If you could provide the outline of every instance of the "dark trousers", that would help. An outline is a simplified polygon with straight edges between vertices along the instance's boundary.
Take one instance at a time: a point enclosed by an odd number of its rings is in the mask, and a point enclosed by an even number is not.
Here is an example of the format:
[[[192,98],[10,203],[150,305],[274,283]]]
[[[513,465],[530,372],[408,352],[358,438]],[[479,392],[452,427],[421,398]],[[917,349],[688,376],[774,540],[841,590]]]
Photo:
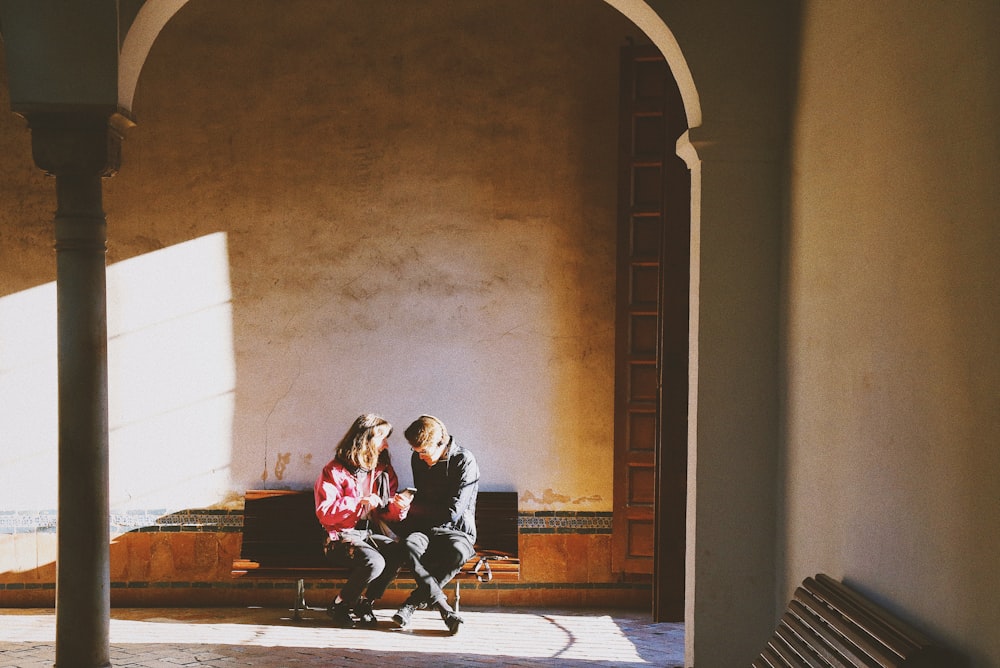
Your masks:
[[[367,598],[374,601],[382,596],[391,578],[379,578],[386,570],[386,557],[395,544],[393,540],[383,535],[366,531],[351,531],[342,533],[342,540],[331,544],[326,556],[334,565],[350,568],[350,574],[340,594],[343,601],[353,608],[363,593],[367,593]]]
[[[400,542],[397,556],[412,569],[417,588],[406,601],[413,606],[425,603],[432,605],[448,602],[443,589],[461,569],[464,563],[475,554],[475,548],[466,534],[456,531],[437,529],[427,533],[418,532],[410,534]]]

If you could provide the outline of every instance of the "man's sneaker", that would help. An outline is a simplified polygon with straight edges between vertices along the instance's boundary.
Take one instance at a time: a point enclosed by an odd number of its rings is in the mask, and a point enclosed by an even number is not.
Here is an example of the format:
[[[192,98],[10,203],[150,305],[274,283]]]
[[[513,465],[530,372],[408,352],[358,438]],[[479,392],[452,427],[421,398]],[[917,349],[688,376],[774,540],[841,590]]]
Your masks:
[[[359,625],[367,627],[374,627],[378,625],[378,620],[373,611],[372,601],[366,598],[362,598],[354,608],[354,614],[357,616]]]
[[[401,606],[393,616],[393,620],[399,628],[404,628],[410,623],[412,616],[416,608],[414,605],[408,603]]]
[[[446,611],[442,610],[440,614],[448,629],[451,635],[455,635],[458,633],[460,626],[464,621],[458,614],[452,611]]]
[[[335,626],[342,628],[352,628],[356,625],[351,615],[346,603],[342,602],[333,604],[327,609],[327,615],[332,619]]]

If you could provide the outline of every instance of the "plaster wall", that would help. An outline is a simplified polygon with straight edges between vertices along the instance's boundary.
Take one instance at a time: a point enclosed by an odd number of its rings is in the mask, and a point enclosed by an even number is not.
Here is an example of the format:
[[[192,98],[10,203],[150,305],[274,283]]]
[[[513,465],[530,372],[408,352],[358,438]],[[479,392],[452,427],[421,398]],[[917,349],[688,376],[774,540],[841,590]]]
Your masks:
[[[685,628],[688,664],[707,668],[745,665],[758,652],[773,628],[774,613],[778,482],[776,475],[780,446],[780,290],[784,183],[790,59],[794,57],[797,3],[791,0],[735,3],[725,0],[685,3],[649,0],[676,38],[697,88],[702,121],[688,133],[689,146],[679,147],[692,169],[692,328],[686,598]]]
[[[784,470],[783,601],[805,576],[824,571],[857,587],[966,654],[974,666],[1000,666],[997,554],[1000,550],[1000,450],[1000,403],[999,290],[1000,134],[995,120],[1000,116],[1000,49],[994,35],[1000,23],[1000,4],[985,0],[950,4],[811,2],[804,5],[788,241],[787,449]]]
[[[404,482],[409,474],[402,429],[421,412],[436,414],[480,458],[484,488],[519,490],[522,509],[611,510],[615,205],[618,48],[638,30],[605,4],[547,3],[423,3],[401,10],[396,3],[288,3],[191,2],[174,17],[155,42],[136,89],[134,127],[124,142],[122,172],[107,183],[110,301],[113,512],[233,505],[246,487],[308,487],[352,419],[362,411],[378,411],[398,427],[390,446]],[[17,174],[16,207],[5,207],[2,284],[9,299],[52,280],[50,192],[36,186],[22,122],[5,117],[5,171]],[[2,493],[13,507],[54,508],[54,484],[47,464]],[[20,450],[55,458],[54,432],[24,430]]]

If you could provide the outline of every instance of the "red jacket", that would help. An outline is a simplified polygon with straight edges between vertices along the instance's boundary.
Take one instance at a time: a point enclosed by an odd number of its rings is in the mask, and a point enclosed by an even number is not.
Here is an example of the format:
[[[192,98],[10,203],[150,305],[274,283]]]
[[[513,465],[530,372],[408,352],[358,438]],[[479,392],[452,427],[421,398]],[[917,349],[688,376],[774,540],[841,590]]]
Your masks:
[[[385,504],[372,512],[370,518],[390,522],[399,522],[405,515],[397,505],[388,502],[395,494],[398,487],[398,479],[391,465],[379,464],[372,474],[359,471],[357,475],[335,458],[326,464],[314,485],[316,514],[320,522],[331,538],[337,540],[341,531],[354,528],[360,520],[369,519],[369,515],[358,507],[361,499],[376,493],[382,497]],[[380,489],[376,481],[381,481],[383,487],[387,481],[387,489]]]

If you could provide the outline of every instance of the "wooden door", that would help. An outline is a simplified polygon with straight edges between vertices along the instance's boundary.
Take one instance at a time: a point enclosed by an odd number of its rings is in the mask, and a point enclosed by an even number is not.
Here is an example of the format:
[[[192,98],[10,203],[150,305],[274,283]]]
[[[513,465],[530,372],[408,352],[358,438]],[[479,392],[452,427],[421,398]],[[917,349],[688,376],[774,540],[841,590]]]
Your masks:
[[[653,610],[656,621],[679,620],[683,617],[684,553],[687,443],[688,321],[690,258],[690,176],[685,164],[675,154],[676,139],[688,128],[679,93],[662,54],[652,46],[629,46],[622,49],[621,67],[616,345],[614,512],[613,525],[613,568],[625,574],[651,574],[653,578]]]

